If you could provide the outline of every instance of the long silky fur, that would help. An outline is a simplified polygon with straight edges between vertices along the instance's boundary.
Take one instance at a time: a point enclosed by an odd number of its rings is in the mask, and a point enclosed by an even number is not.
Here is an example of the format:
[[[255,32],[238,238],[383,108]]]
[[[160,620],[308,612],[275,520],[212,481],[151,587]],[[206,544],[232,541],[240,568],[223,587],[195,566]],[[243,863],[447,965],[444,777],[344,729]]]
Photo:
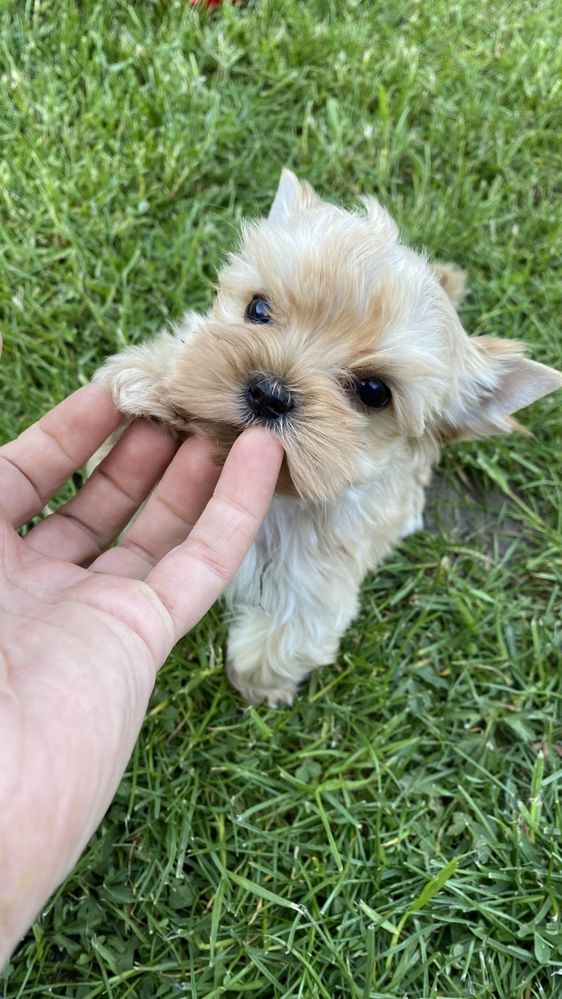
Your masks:
[[[561,374],[524,358],[521,344],[466,335],[455,308],[464,288],[464,274],[452,265],[433,264],[401,243],[395,222],[375,199],[365,198],[362,211],[349,212],[321,200],[311,187],[284,170],[269,218],[244,226],[241,249],[230,256],[219,277],[216,300],[206,316],[189,312],[175,329],[109,359],[96,377],[111,388],[116,402],[126,416],[156,417],[183,431],[208,438],[221,461],[237,436],[252,420],[245,401],[245,387],[256,374],[271,376],[285,384],[295,398],[295,410],[268,428],[282,439],[286,457],[271,510],[227,595],[233,616],[229,636],[228,675],[247,700],[275,704],[292,702],[298,685],[314,667],[334,661],[342,634],[357,612],[359,588],[366,572],[375,568],[399,538],[420,526],[426,486],[441,443],[520,428],[510,414],[561,385]],[[375,376],[385,381],[393,394],[389,408],[373,412],[362,406],[353,391],[354,379]],[[253,325],[245,319],[245,309],[254,295],[266,296],[272,310],[272,325]]]

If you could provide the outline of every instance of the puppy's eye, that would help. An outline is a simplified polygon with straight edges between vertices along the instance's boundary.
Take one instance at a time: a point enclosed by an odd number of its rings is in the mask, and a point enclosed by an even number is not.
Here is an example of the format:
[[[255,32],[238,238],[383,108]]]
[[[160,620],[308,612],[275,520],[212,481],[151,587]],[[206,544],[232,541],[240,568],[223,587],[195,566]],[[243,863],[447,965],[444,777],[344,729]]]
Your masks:
[[[376,377],[360,379],[355,382],[355,390],[359,398],[364,405],[373,409],[381,409],[387,406],[391,400],[391,393],[386,384]]]
[[[268,300],[260,296],[254,296],[246,308],[245,313],[245,318],[250,322],[258,324],[272,324],[272,318]]]

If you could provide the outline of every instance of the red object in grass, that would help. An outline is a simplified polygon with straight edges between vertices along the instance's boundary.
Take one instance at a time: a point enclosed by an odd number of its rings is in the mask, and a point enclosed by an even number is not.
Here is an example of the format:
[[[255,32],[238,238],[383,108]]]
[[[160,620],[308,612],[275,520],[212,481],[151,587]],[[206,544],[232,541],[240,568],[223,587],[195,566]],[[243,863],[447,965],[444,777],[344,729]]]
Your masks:
[[[223,0],[190,0],[190,4],[194,6],[201,5],[208,9],[213,8],[219,7]],[[237,0],[230,0],[231,5],[236,5]]]

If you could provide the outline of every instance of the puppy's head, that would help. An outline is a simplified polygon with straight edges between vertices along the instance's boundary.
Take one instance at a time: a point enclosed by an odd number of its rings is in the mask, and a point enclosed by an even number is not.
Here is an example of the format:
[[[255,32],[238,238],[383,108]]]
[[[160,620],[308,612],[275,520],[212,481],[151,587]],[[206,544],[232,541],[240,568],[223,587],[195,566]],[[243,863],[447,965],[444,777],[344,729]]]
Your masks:
[[[433,266],[401,243],[396,225],[375,199],[365,198],[362,211],[349,212],[321,200],[311,188],[285,169],[268,218],[245,226],[240,251],[232,256],[220,275],[216,300],[208,315],[187,317],[184,346],[167,385],[171,405],[185,427],[211,438],[225,452],[241,429],[259,422],[281,438],[286,452],[286,487],[310,499],[331,499],[347,487],[377,477],[398,438],[437,442],[508,431],[518,426],[509,414],[562,385],[562,376],[551,369],[524,359],[519,344],[486,338],[470,339],[462,328],[453,305],[462,290],[462,274],[449,266]]]

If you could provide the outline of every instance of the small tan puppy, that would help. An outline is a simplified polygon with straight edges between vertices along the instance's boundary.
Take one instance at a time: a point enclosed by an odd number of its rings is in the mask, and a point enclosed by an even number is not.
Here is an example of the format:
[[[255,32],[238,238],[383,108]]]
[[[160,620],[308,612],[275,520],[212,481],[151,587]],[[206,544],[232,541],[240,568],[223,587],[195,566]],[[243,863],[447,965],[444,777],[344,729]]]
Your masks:
[[[228,676],[247,701],[291,704],[299,684],[314,668],[335,660],[342,635],[358,611],[359,584],[400,538],[421,527],[425,488],[442,443],[518,429],[512,414],[562,385],[561,373],[524,358],[521,344],[486,337],[468,338],[453,307],[462,292],[463,273],[450,266],[432,265],[401,243],[395,222],[374,198],[364,198],[364,211],[351,213],[321,200],[310,186],[284,170],[268,219],[244,226],[242,245],[220,273],[216,300],[207,315],[188,313],[176,328],[107,360],[96,379],[111,388],[118,407],[128,416],[156,417],[185,433],[194,433],[211,440],[222,458],[243,428],[260,422],[281,439],[287,458],[269,514],[227,595],[235,614],[228,639]]]

